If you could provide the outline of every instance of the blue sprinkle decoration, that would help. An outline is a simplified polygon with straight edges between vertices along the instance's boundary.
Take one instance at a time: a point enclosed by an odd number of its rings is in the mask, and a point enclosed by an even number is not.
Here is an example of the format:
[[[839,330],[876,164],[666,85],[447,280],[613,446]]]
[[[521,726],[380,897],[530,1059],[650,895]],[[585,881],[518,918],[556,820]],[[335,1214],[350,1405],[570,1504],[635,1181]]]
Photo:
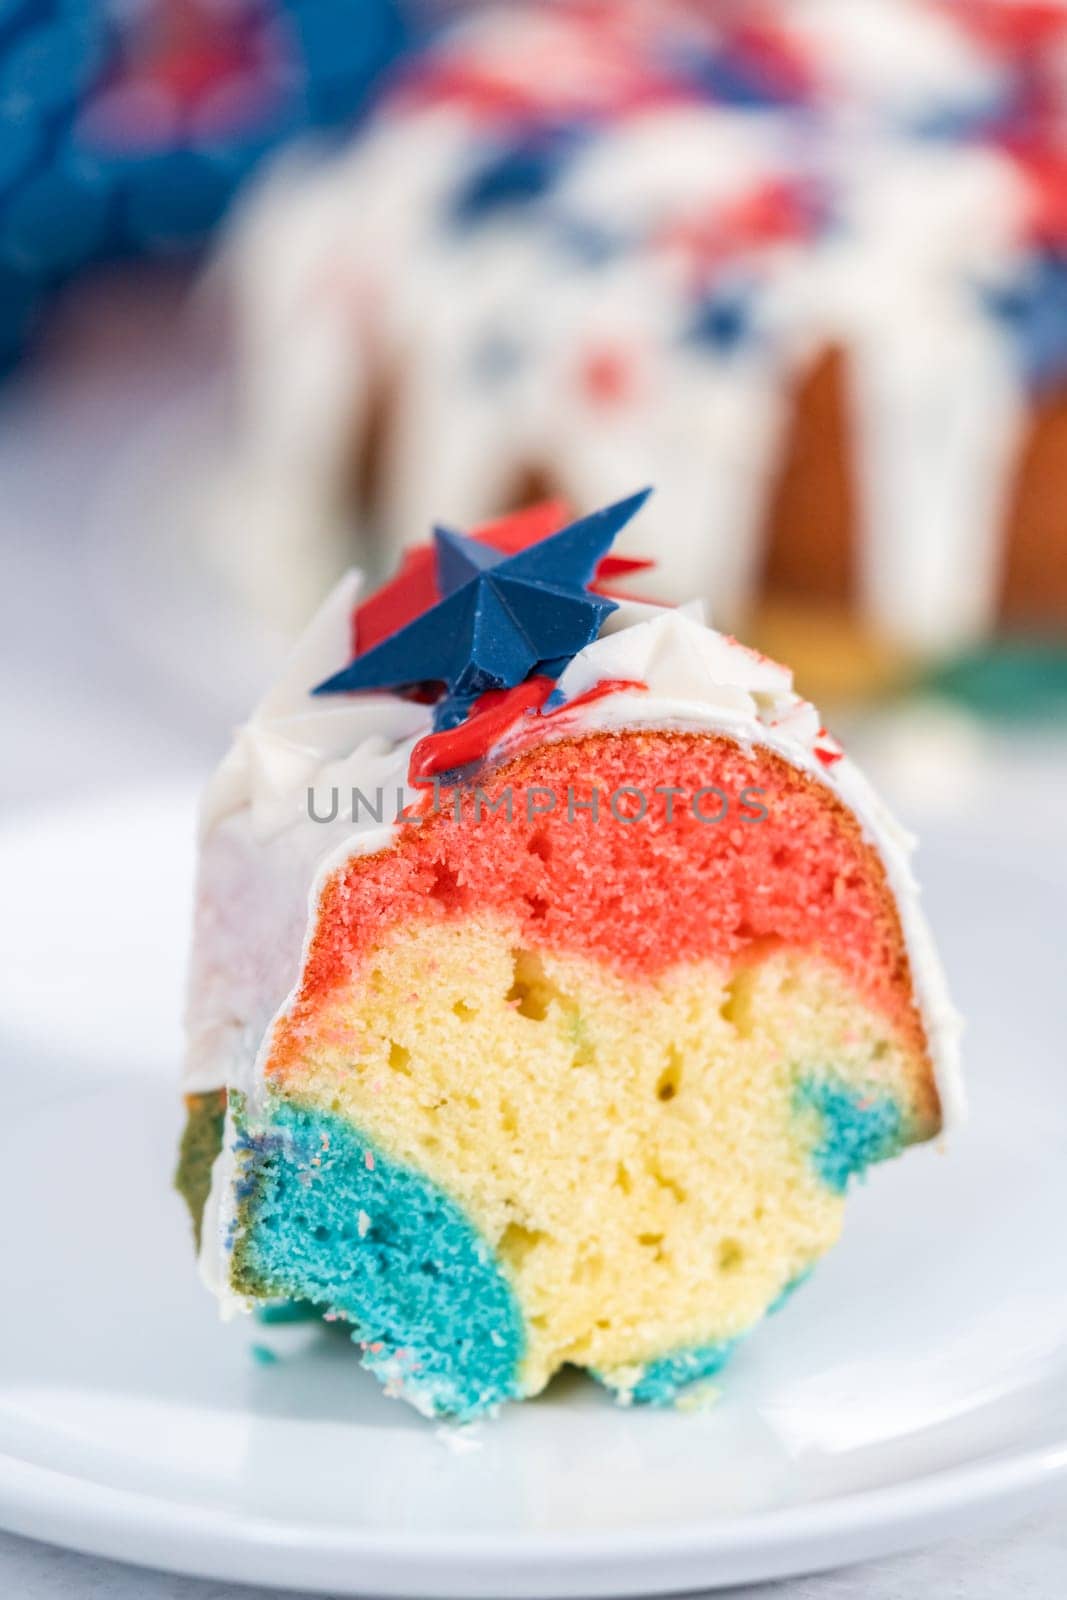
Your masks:
[[[995,93],[985,93],[981,97],[941,103],[925,113],[904,123],[904,132],[933,142],[958,142],[996,137],[998,130],[1011,125],[1023,115],[1023,106],[1015,104],[999,87]]]
[[[721,355],[732,355],[754,332],[752,291],[736,289],[713,292],[699,301],[685,334],[686,342],[712,351]]]
[[[616,536],[642,506],[651,490],[645,490],[576,522],[511,557],[454,532],[436,530],[438,587],[442,600],[313,690],[315,694],[411,688],[428,683],[443,683],[446,692],[435,708],[434,725],[439,730],[454,727],[464,720],[476,698],[490,690],[514,687],[532,675],[557,676],[569,660],[596,637],[604,618],[616,608],[616,602],[588,591],[597,566]]]
[[[581,266],[590,269],[600,269],[634,244],[634,240],[620,229],[613,231],[594,221],[578,216],[564,213],[552,219],[554,241],[559,251]]]
[[[550,193],[582,140],[581,131],[571,126],[538,129],[508,144],[499,146],[464,182],[452,201],[451,218],[459,226],[471,226],[490,219],[501,213],[536,202]]]
[[[1056,252],[1047,252],[1029,261],[1015,283],[987,294],[987,302],[994,314],[1000,319],[1014,342],[1024,377],[1032,389],[1039,392],[1057,383],[1067,371],[1067,256]]]
[[[679,69],[706,97],[717,103],[745,110],[764,110],[779,107],[795,107],[803,102],[803,96],[794,87],[775,83],[761,62],[748,59],[743,51],[727,48],[697,55],[690,60],[679,62]]]

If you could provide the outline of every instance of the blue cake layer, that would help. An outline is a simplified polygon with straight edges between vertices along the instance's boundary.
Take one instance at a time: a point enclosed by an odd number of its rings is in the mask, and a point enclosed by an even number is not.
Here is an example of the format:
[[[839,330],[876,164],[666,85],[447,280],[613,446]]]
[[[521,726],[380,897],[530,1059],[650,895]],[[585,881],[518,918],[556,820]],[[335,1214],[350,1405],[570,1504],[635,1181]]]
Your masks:
[[[365,1365],[421,1409],[440,1415],[471,1417],[514,1395],[524,1343],[522,1316],[509,1283],[496,1266],[491,1251],[460,1210],[434,1183],[384,1156],[339,1117],[279,1103],[265,1134],[239,1127],[246,1164],[242,1185],[245,1197],[238,1243],[237,1277],[252,1293],[298,1297],[328,1308],[353,1322]]]
[[[737,1341],[723,1340],[698,1348],[669,1355],[645,1364],[639,1380],[627,1393],[633,1404],[665,1405],[672,1403],[680,1392],[692,1384],[713,1376],[725,1365]]]
[[[649,1362],[643,1366],[640,1379],[630,1389],[623,1391],[628,1401],[635,1404],[671,1405],[687,1387],[717,1374],[727,1362],[745,1334],[722,1340],[668,1355]],[[814,1268],[810,1266],[790,1281],[768,1307],[765,1316],[776,1314],[811,1275]]]
[[[905,1145],[905,1121],[900,1105],[889,1095],[866,1094],[831,1078],[806,1075],[799,1080],[795,1094],[797,1110],[812,1109],[818,1117],[820,1130],[811,1158],[819,1177],[836,1193],[844,1193],[851,1179],[862,1174],[870,1165],[899,1153]]]
[[[390,1159],[341,1117],[287,1103],[276,1105],[267,1131],[252,1131],[239,1104],[236,1117],[244,1167],[239,1185],[241,1211],[235,1246],[235,1284],[254,1296],[288,1296],[351,1321],[365,1367],[427,1413],[470,1419],[517,1395],[525,1341],[522,1313],[508,1278],[460,1207],[425,1176]],[[821,1180],[837,1194],[872,1163],[894,1155],[904,1145],[904,1115],[891,1096],[862,1093],[831,1077],[805,1074],[797,1080],[794,1103],[798,1116],[815,1114],[817,1133],[809,1156]],[[727,1338],[648,1361],[626,1398],[636,1404],[669,1404],[687,1387],[720,1371],[738,1341]],[[776,1311],[806,1274],[786,1287],[769,1310]]]

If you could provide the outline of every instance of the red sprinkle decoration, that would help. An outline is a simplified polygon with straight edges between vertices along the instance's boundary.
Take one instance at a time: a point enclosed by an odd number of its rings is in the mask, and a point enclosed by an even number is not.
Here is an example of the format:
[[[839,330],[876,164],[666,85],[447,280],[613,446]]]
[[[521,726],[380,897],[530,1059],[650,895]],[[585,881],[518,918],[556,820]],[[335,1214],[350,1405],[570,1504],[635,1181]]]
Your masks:
[[[605,346],[591,349],[585,355],[580,371],[581,386],[588,398],[599,406],[610,407],[625,403],[632,398],[636,386],[633,364],[625,352]]]
[[[817,737],[817,742],[814,746],[814,753],[817,759],[826,767],[832,766],[842,759],[845,752],[838,742],[828,731],[825,727],[820,727]]]
[[[1045,249],[1062,249],[1067,243],[1067,156],[1048,148],[1027,147],[1009,144],[1007,148],[1018,164],[1028,185],[1029,193],[1028,233],[1033,243]]]
[[[678,253],[690,274],[694,290],[701,293],[726,262],[737,259],[738,254],[809,236],[820,207],[812,187],[796,181],[769,180],[736,201],[684,219],[662,232],[658,242],[664,249]]]

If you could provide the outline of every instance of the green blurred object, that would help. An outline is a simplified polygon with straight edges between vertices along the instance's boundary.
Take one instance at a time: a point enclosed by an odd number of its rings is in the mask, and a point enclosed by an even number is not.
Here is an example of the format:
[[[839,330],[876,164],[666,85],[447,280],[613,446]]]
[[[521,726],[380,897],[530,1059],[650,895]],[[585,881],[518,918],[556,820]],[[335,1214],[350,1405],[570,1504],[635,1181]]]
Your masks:
[[[1067,720],[1067,642],[1014,640],[983,646],[934,669],[920,687],[946,697],[984,716],[1016,720]]]

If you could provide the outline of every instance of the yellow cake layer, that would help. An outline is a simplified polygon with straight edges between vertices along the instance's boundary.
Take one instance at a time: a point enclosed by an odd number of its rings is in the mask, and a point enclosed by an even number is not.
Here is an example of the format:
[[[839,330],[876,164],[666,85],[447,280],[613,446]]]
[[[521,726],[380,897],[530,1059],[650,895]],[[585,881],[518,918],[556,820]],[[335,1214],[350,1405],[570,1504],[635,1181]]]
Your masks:
[[[824,1182],[810,1156],[820,1133],[817,1112],[798,1103],[797,1083],[828,1074],[870,1095],[892,1095],[915,1131],[926,1132],[908,1086],[922,1079],[914,1057],[886,1020],[857,998],[839,970],[812,954],[769,949],[732,973],[712,963],[686,964],[651,982],[624,981],[589,959],[522,950],[506,920],[485,918],[420,925],[385,940],[358,988],[330,998],[302,1055],[272,1086],[304,1105],[345,1115],[389,1157],[423,1171],[462,1207],[510,1273],[528,1327],[522,1390],[536,1393],[563,1362],[610,1370],[740,1334],[837,1239],[844,1198]]]

